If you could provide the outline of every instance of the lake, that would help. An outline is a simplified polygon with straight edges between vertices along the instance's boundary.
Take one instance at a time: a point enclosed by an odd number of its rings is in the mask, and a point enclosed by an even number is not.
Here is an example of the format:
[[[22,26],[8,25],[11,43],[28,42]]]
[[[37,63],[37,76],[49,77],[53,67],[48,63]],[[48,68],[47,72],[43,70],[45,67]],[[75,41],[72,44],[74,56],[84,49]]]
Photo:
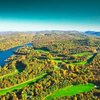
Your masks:
[[[4,51],[0,51],[0,66],[2,67],[6,64],[5,60],[9,58],[10,56],[14,55],[14,52],[12,52],[16,50],[21,47],[23,47],[21,46],[17,46],[15,47]],[[32,44],[30,43],[28,43],[23,46],[25,46],[32,46]]]

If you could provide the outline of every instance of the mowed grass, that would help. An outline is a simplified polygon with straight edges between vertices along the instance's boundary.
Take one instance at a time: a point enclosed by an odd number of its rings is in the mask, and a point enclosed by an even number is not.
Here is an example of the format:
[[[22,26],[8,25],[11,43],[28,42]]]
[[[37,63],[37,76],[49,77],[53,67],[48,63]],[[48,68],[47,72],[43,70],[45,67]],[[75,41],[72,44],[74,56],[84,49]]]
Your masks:
[[[79,57],[80,55],[80,57],[85,56],[87,56],[88,60],[89,59],[93,56],[91,55],[92,56],[88,55],[91,53],[89,52],[82,52],[84,53],[73,54],[73,56],[75,56]],[[50,60],[53,60],[57,63],[65,62],[65,63],[69,61],[67,60],[62,60],[63,57],[54,57]],[[72,63],[68,64],[68,65],[72,64],[77,65],[83,65],[87,64],[87,61],[80,61],[82,62]],[[39,49],[40,50],[34,50],[38,52],[50,53],[51,52],[47,51]]]
[[[87,55],[87,60],[85,61],[78,62],[76,63],[72,63],[75,65],[84,65],[88,63],[88,60],[89,60],[95,55]],[[91,59],[91,61],[92,61],[92,60]]]
[[[87,64],[87,61],[83,61],[81,62],[73,63],[71,64],[78,65],[83,65]]]
[[[63,60],[55,59],[53,60],[57,63],[61,63],[62,61]]]
[[[85,52],[76,54],[72,55],[74,56],[79,56],[77,57],[81,56],[79,57],[86,56],[87,56],[87,60],[85,61],[78,62],[74,63],[70,63],[67,65],[73,65],[71,64],[76,65],[83,65],[87,64],[89,59],[92,59],[90,58],[94,55],[90,55],[90,52]],[[62,57],[53,57],[53,60],[58,63],[65,62],[66,63],[71,61],[66,60],[62,60]]]
[[[79,57],[84,56],[91,54],[89,53],[91,52],[84,52],[82,53],[74,54],[71,56],[81,56]]]
[[[51,59],[58,63],[64,62],[68,62],[67,58],[66,60],[63,60],[63,57],[54,57]]]
[[[36,77],[37,78],[31,79],[29,80],[19,84],[3,89],[0,89],[0,96],[3,95],[5,95],[9,92],[11,92],[18,89],[22,89],[23,87],[27,86],[31,83],[38,81],[40,79],[41,79],[46,75],[48,74],[46,73],[45,73],[41,75]]]
[[[94,84],[90,83],[86,84],[84,84],[74,85],[68,86],[64,88],[57,90],[51,94],[45,97],[44,100],[53,100],[53,99],[62,97],[67,96],[71,96],[82,93],[82,92],[86,92],[85,93],[90,91],[90,90],[94,89]]]

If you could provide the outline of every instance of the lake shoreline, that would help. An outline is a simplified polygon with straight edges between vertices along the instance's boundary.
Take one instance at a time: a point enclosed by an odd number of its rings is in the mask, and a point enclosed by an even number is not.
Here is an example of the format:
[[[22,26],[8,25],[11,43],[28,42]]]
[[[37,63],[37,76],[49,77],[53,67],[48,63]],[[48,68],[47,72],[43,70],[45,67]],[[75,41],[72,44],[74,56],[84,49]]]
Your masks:
[[[0,66],[3,68],[6,63],[5,60],[9,58],[11,56],[16,54],[13,52],[19,48],[23,47],[24,46],[32,46],[32,43],[27,43],[19,46],[16,46],[12,48],[2,51],[0,51]]]

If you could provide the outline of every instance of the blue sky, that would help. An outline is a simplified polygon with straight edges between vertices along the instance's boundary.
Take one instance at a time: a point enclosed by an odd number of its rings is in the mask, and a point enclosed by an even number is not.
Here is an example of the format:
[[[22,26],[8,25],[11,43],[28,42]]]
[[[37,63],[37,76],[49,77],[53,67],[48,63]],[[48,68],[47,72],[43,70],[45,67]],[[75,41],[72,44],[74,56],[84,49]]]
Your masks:
[[[100,31],[100,0],[0,0],[0,31],[28,31],[47,30],[74,30],[85,31],[89,30]]]

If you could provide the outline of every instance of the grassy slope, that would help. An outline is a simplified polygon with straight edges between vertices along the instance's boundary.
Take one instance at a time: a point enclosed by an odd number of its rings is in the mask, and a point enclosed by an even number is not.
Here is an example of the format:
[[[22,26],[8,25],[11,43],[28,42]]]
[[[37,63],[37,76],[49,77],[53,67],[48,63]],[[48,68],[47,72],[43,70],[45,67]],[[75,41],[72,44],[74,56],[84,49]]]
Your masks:
[[[4,95],[9,92],[13,91],[17,89],[20,89],[28,85],[29,85],[29,83],[35,82],[40,79],[44,77],[44,76],[48,74],[46,73],[45,73],[41,75],[36,77],[37,78],[31,79],[29,80],[19,84],[3,89],[0,89],[0,95]]]
[[[51,94],[44,98],[46,99],[43,100],[54,100],[52,99],[66,96],[72,96],[78,94],[82,92],[88,92],[93,89],[94,89],[94,85],[90,83],[88,84],[81,84],[73,86],[72,84],[72,86],[68,86],[64,88],[57,90]]]

